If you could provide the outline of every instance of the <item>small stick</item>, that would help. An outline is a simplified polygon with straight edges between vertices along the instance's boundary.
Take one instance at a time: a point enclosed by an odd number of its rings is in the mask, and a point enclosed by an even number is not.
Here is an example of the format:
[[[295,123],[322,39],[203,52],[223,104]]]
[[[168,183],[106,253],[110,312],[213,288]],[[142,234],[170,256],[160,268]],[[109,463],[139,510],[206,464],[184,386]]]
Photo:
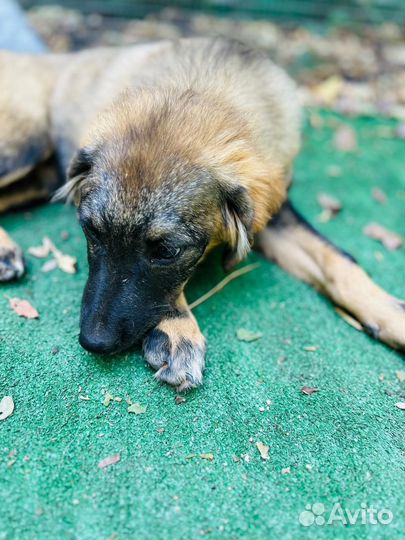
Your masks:
[[[247,265],[233,272],[227,276],[211,289],[206,293],[196,300],[188,305],[191,310],[195,308],[207,300],[225,287],[229,283],[235,279],[245,274],[254,270],[260,266],[260,263],[252,263],[254,264]]]

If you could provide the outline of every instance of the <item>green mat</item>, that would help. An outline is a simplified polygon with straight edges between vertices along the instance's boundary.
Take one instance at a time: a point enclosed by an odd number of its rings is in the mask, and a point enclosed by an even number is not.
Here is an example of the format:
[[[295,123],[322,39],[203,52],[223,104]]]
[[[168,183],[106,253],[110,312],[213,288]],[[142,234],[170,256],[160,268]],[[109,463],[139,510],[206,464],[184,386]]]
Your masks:
[[[56,270],[47,274],[40,271],[43,261],[28,256],[28,273],[21,282],[1,287],[0,396],[14,396],[15,414],[0,423],[0,540],[68,540],[292,539],[403,539],[405,535],[404,412],[394,406],[404,399],[405,383],[398,380],[396,372],[405,370],[404,358],[347,325],[334,311],[326,299],[266,261],[196,309],[199,323],[209,342],[204,386],[186,396],[186,403],[176,404],[174,390],[159,385],[140,354],[135,352],[104,360],[83,351],[77,342],[80,299],[86,276],[85,243],[72,208],[54,205],[2,217],[1,222],[24,248],[38,244],[46,234],[65,252],[79,257],[79,272],[72,276]],[[306,129],[303,151],[297,163],[292,200],[311,221],[320,213],[315,194],[322,190],[341,199],[344,209],[336,219],[317,227],[354,255],[378,282],[394,294],[403,297],[404,252],[390,252],[362,234],[362,227],[372,220],[403,234],[404,217],[403,142],[384,136],[393,125],[382,120],[364,119],[351,122],[358,134],[359,148],[355,153],[341,153],[332,148],[332,128]],[[189,286],[189,300],[195,299],[222,278],[219,257],[214,255]],[[390,524],[344,523],[341,518],[322,524],[339,502],[345,520],[348,512],[375,507]],[[28,299],[40,312],[40,320],[24,320],[12,312],[4,295]],[[235,333],[241,327],[264,333],[262,339],[251,343],[238,342]],[[385,207],[370,197],[373,186],[384,188],[389,200]],[[128,414],[126,397],[147,407],[145,415]],[[98,466],[99,460],[118,453],[121,461],[102,470]],[[316,512],[326,511],[311,526],[307,506],[317,503]],[[255,444],[259,441],[269,446],[269,460],[262,460]],[[102,405],[106,390],[123,401]],[[341,177],[327,176],[331,164],[341,167]],[[320,389],[309,397],[299,391],[305,385]],[[70,232],[67,241],[60,238],[62,231]],[[213,453],[212,462],[199,456]],[[316,352],[305,351],[307,346],[317,346]],[[257,255],[251,255],[250,261],[263,260]]]

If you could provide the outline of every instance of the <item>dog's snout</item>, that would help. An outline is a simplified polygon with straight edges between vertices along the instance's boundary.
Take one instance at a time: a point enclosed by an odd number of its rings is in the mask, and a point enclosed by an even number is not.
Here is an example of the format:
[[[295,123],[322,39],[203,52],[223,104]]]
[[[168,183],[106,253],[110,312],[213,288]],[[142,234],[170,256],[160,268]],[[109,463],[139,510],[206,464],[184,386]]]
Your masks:
[[[114,336],[104,335],[100,335],[88,334],[82,331],[81,332],[79,338],[79,342],[82,347],[88,351],[93,353],[102,354],[111,354],[115,352],[119,349],[119,340]]]

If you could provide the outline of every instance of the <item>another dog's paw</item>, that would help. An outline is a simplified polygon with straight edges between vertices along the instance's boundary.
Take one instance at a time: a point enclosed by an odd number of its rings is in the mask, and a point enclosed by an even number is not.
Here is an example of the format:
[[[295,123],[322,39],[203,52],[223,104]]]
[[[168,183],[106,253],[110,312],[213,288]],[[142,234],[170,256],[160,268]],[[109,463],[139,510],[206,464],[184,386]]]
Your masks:
[[[24,260],[22,252],[20,248],[8,235],[4,229],[0,228],[0,282],[4,282],[19,278],[24,274],[25,267],[24,266]]]
[[[143,348],[146,360],[156,371],[155,378],[176,387],[179,392],[195,387],[202,383],[202,375],[205,363],[205,341],[192,314],[185,314],[182,316],[164,320],[148,334],[143,343]]]

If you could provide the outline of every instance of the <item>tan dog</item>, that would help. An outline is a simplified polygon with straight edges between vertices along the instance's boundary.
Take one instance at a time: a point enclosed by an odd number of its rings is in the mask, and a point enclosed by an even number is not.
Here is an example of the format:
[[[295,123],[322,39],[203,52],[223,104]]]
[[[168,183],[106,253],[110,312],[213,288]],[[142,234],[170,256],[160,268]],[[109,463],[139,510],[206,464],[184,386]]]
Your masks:
[[[156,377],[183,390],[201,383],[204,365],[205,341],[183,295],[183,288],[206,252],[218,244],[225,244],[224,263],[227,270],[243,259],[252,245],[300,279],[308,282],[356,317],[368,332],[395,348],[405,349],[405,305],[379,288],[351,258],[318,234],[291,206],[287,199],[293,161],[300,147],[300,110],[294,85],[285,73],[264,57],[238,43],[197,39],[148,44],[122,49],[96,49],[76,54],[33,56],[0,52],[0,211],[53,193],[57,180],[42,168],[54,155],[60,171],[68,170],[68,181],[58,190],[58,197],[74,199],[88,244],[89,276],[82,302],[80,344],[89,351],[104,353],[118,352],[142,340],[147,361],[157,371]],[[21,253],[5,233],[0,238],[0,260],[2,280],[20,276],[23,270]]]

